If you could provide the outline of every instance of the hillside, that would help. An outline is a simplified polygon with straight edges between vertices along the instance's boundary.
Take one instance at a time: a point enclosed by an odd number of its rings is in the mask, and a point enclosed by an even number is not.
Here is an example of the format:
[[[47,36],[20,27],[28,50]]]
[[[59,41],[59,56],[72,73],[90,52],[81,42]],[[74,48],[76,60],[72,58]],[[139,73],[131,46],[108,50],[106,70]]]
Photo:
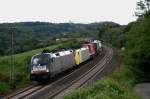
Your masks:
[[[42,47],[46,47],[46,46],[55,44],[55,38],[64,37],[97,37],[98,31],[104,28],[113,27],[119,27],[120,25],[116,23],[112,22],[104,22],[87,24],[83,24],[65,23],[57,23],[37,22],[22,22],[18,23],[6,23],[0,24],[0,56],[9,55],[10,53],[11,35],[10,35],[12,31],[14,35],[14,53],[19,53]],[[10,28],[14,27],[13,28],[13,29]],[[46,42],[43,42],[44,41]]]

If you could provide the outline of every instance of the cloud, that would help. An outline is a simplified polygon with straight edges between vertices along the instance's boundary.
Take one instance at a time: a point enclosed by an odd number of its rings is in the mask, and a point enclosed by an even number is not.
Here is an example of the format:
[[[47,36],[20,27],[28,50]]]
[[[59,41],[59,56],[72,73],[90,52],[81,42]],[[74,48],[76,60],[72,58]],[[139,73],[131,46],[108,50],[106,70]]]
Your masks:
[[[140,0],[0,0],[0,22],[11,22],[30,21],[37,21],[56,22],[67,22],[70,20],[74,22],[88,23],[92,22],[107,21],[113,21],[122,24],[126,24],[136,19],[133,16],[135,10],[136,4],[136,2]]]

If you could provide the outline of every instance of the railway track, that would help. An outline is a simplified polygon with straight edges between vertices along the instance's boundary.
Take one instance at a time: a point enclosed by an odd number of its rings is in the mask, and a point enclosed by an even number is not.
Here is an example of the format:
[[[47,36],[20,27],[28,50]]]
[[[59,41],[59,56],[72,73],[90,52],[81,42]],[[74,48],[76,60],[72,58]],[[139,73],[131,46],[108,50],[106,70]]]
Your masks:
[[[24,96],[25,96],[36,91],[38,89],[40,89],[40,87],[38,83],[35,82],[33,83],[29,86],[25,88],[24,89],[11,94],[11,95],[5,97],[5,99],[18,99],[21,98],[19,99],[24,98]],[[42,87],[42,86],[41,85],[41,87]]]
[[[101,71],[105,68],[105,64],[111,60],[113,52],[112,53],[112,49],[108,48],[106,48],[106,53],[104,57],[100,56],[99,56],[95,59],[89,62],[83,66],[77,69],[71,73],[59,79],[54,82],[47,85],[41,85],[37,84],[25,89],[24,90],[17,93],[9,97],[6,97],[6,99],[23,99],[21,98],[30,99],[38,99],[57,98],[61,98],[67,93],[86,84],[87,82],[95,76]]]
[[[102,71],[103,71],[103,70],[108,62],[110,62],[111,58],[112,60],[113,52],[111,48],[109,51],[108,49],[108,53],[104,58],[104,59],[99,62],[92,68],[81,76],[75,80],[70,83],[69,85],[64,87],[48,97],[50,99],[63,99],[63,97],[67,94],[80,87],[86,85],[86,83],[92,79],[96,76]]]

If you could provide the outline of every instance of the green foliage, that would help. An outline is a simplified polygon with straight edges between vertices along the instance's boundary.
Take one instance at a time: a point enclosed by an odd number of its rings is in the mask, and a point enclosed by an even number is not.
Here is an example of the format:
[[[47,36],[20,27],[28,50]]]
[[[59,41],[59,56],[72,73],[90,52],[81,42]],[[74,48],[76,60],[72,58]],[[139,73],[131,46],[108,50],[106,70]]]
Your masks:
[[[99,38],[100,34],[103,34],[103,30],[105,30],[107,28],[115,27],[119,27],[120,25],[113,22],[99,22],[101,23],[96,23],[86,24],[82,25],[84,24],[77,24],[77,26],[75,27],[79,27],[75,29],[77,30],[75,31],[74,31],[68,34],[67,37],[71,37],[80,38],[80,37],[85,38],[92,38],[99,39],[98,36]]]
[[[116,70],[111,76],[104,79],[95,83],[96,84],[91,85],[91,86],[79,89],[70,94],[65,97],[65,99],[140,99],[140,97],[134,92],[132,88],[132,84],[136,82],[135,75],[130,69],[123,67],[121,70],[119,69]]]
[[[4,82],[0,82],[0,93],[3,94],[10,91],[10,89],[9,91],[10,87],[8,83]]]
[[[105,43],[110,44],[115,47],[120,48],[125,46],[126,36],[125,38],[126,32],[124,32],[128,30],[127,29],[126,30],[127,26],[120,26],[118,27],[104,28],[102,29],[104,30],[99,30],[99,35],[98,35],[100,39],[102,39]]]
[[[137,2],[137,9],[136,7],[137,11],[135,13],[136,16],[140,18],[142,18],[144,15],[145,14],[150,11],[150,0],[139,0],[141,1]]]
[[[97,38],[97,33],[98,35],[97,28],[108,27],[114,27],[119,26],[118,24],[111,22],[105,22],[86,24],[82,24],[64,23],[57,24],[53,23],[39,22],[21,22],[19,23],[6,23],[0,24],[0,56],[10,55],[10,53],[11,47],[10,49],[11,43],[11,32],[13,32],[14,36],[14,52],[15,54],[20,53],[31,50],[39,48],[44,47],[55,44],[55,38],[70,37],[68,38],[79,37],[93,37]],[[10,29],[13,27],[15,29]]]
[[[143,71],[144,73],[148,73],[149,76],[150,70],[150,61],[149,63],[150,57],[150,30],[149,26],[150,28],[150,13],[147,13],[144,17],[143,19],[139,19],[136,23],[133,24],[130,30],[127,35],[126,50],[126,59],[125,57],[126,62],[128,65]]]
[[[81,46],[81,42],[80,42],[76,40],[72,40],[69,42],[67,42],[58,47],[58,49],[63,49],[61,48],[70,49],[80,48]]]
[[[43,39],[41,37],[43,36],[38,37],[38,35],[37,35],[33,32],[27,29],[28,30],[21,29],[23,28],[19,29],[21,28],[16,28],[15,30],[11,31],[13,29],[9,29],[9,27],[0,27],[0,35],[1,33],[0,38],[0,56],[9,55],[10,55],[11,49],[11,32],[13,32],[14,42],[13,40],[14,44],[13,43],[14,47],[14,52],[15,54],[20,53],[34,49],[40,48],[41,47],[45,47],[49,45],[53,45],[55,42],[55,41],[45,36],[44,42],[39,40]],[[43,35],[45,34],[40,34]]]

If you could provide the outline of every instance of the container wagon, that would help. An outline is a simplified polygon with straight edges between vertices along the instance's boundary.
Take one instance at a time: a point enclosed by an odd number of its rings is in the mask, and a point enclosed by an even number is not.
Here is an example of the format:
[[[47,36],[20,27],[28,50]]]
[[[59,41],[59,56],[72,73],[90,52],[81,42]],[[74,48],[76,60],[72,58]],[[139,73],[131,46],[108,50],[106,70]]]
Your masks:
[[[91,43],[95,45],[95,54],[97,55],[101,52],[102,48],[102,46],[101,41],[95,40]]]
[[[90,57],[94,57],[96,49],[95,51],[95,44],[89,43],[85,44],[83,44],[83,47],[88,48],[89,53]]]

